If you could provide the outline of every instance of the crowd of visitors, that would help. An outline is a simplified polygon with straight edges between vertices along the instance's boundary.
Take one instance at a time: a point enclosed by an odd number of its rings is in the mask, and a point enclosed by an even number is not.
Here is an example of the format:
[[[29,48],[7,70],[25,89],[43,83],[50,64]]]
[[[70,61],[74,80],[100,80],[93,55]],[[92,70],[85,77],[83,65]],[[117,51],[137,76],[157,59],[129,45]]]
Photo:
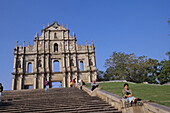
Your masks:
[[[124,85],[124,89],[122,90],[123,98],[125,98],[125,101],[131,104],[134,103],[136,104],[137,100],[137,98],[136,98],[132,95],[132,91],[133,90],[129,89],[129,86],[126,82]],[[91,91],[95,91],[93,90],[95,89],[100,85],[98,84],[97,84],[94,80],[91,85]],[[76,78],[75,78],[71,80],[70,83],[70,87],[76,87]],[[83,85],[86,85],[84,81],[83,80],[79,80],[80,89],[82,90]],[[1,101],[1,97],[3,89],[2,83],[0,83],[0,103]],[[44,87],[47,91],[47,86],[49,85],[49,81],[47,81],[47,78],[44,83]]]

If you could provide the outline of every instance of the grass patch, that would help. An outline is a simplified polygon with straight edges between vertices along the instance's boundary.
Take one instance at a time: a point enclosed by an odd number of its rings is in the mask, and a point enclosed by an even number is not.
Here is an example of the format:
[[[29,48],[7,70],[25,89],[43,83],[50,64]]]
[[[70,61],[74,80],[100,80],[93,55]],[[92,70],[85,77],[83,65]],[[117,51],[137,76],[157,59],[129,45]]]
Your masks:
[[[129,83],[129,88],[132,89],[133,95],[136,97],[140,98],[144,100],[151,100],[153,102],[163,105],[170,107],[170,86],[153,85],[141,84],[133,84]],[[117,95],[122,96],[122,91],[124,83],[123,82],[117,83],[111,82],[113,83],[99,83],[99,86],[103,88],[102,89],[106,91]],[[91,87],[91,84],[87,84],[88,87]]]

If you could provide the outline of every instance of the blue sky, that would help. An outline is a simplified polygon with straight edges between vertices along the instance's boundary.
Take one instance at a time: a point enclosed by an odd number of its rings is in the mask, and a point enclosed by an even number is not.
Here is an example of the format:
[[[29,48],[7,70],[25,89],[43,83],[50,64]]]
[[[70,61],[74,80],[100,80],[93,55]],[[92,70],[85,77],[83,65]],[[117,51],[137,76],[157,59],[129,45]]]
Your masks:
[[[167,35],[170,34],[170,28],[167,22],[170,17],[170,0],[0,0],[0,36],[1,42],[0,46],[1,50],[0,61],[0,81],[4,86],[6,90],[10,90],[11,88],[13,65],[13,50],[18,40],[21,45],[25,40],[27,45],[29,41],[33,46],[33,41],[35,33],[37,32],[40,34],[43,27],[43,24],[48,25],[48,23],[52,24],[56,20],[60,25],[63,23],[65,27],[67,23],[71,33],[75,32],[77,36],[78,44],[82,41],[84,45],[86,39],[89,44],[93,39],[96,50],[96,55],[97,69],[105,71],[104,64],[106,59],[111,55],[113,51],[116,51],[128,53],[134,53],[138,56],[144,55],[154,59],[158,59],[160,61],[169,58],[164,54],[168,51],[170,51],[170,36]]]

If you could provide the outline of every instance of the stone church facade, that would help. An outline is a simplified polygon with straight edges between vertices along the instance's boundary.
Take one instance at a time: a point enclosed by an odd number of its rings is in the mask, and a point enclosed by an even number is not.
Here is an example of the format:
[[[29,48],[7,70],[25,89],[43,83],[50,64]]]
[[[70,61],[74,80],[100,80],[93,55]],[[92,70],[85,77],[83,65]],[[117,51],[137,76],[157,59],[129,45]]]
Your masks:
[[[72,37],[69,33],[70,32],[67,27],[60,26],[56,21],[52,25],[48,25],[48,27],[42,29],[42,34],[40,37],[37,32],[34,39],[34,44],[32,47],[29,42],[28,46],[25,46],[25,42],[23,42],[23,46],[19,45],[18,47],[18,41],[15,48],[14,49],[14,58],[12,85],[12,90],[17,90],[28,89],[29,86],[32,86],[32,89],[43,89],[44,87],[44,81],[47,79],[50,83],[49,87],[52,87],[52,82],[60,82],[62,83],[62,87],[70,87],[70,81],[74,78],[76,78],[76,82],[78,82],[78,80],[83,80],[86,82],[90,82],[97,79],[97,73],[95,57],[95,48],[93,42],[94,41],[91,41],[91,45],[86,43],[84,46],[81,42],[81,45],[77,45],[77,40],[75,35],[74,32]],[[58,65],[57,69],[59,70],[55,71],[55,63],[59,64]]]

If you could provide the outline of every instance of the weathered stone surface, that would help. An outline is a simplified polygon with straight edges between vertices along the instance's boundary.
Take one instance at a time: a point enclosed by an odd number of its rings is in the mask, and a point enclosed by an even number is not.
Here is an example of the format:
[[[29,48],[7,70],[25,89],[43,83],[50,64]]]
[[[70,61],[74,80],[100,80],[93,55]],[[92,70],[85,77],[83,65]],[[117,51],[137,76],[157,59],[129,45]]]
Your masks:
[[[41,113],[46,112],[44,113],[52,112],[56,113],[60,112],[69,113],[86,113],[90,112],[101,113],[121,113],[121,111],[111,106],[97,97],[92,97],[89,95],[84,91],[80,90],[77,88],[51,88],[46,91],[41,89],[29,90],[25,90],[17,91],[19,90],[13,91],[4,91],[2,94],[2,98],[3,102],[0,106],[0,112],[11,112],[9,113],[16,112],[33,112],[31,113],[36,112]]]
[[[122,99],[122,97],[116,95],[100,89],[98,88],[97,88],[93,91],[91,91],[91,89],[85,86],[84,86],[81,88],[89,94],[89,95],[96,96],[100,98],[108,103],[112,106],[116,108],[120,111],[122,111],[122,113],[170,113],[170,108],[165,106],[160,105],[155,103],[147,103],[149,102],[145,103],[145,102],[140,105],[130,107],[126,107],[123,102]],[[77,87],[79,87],[78,85]]]
[[[53,23],[53,24],[43,29],[42,32],[41,36],[40,36],[36,33],[33,47],[29,42],[28,46],[25,46],[25,42],[23,42],[23,46],[18,46],[18,41],[14,49],[14,62],[13,69],[12,90],[18,90],[27,89],[29,85],[30,86],[33,86],[33,89],[43,89],[44,87],[44,82],[46,78],[50,83],[59,81],[62,82],[62,86],[65,87],[69,87],[70,85],[70,81],[74,78],[78,78],[76,79],[76,83],[79,79],[86,81],[84,82],[91,82],[92,80],[96,80],[97,76],[97,73],[95,57],[95,48],[93,42],[94,41],[91,41],[91,45],[87,45],[87,40],[85,47],[81,42],[81,45],[77,45],[77,40],[75,35],[74,32],[72,37],[69,33],[71,31],[61,26],[56,22]],[[59,62],[59,71],[55,71],[54,68],[54,64],[55,62]],[[84,69],[80,70],[80,64],[82,61],[83,68]],[[31,70],[31,72],[29,72],[29,65],[32,65]]]

